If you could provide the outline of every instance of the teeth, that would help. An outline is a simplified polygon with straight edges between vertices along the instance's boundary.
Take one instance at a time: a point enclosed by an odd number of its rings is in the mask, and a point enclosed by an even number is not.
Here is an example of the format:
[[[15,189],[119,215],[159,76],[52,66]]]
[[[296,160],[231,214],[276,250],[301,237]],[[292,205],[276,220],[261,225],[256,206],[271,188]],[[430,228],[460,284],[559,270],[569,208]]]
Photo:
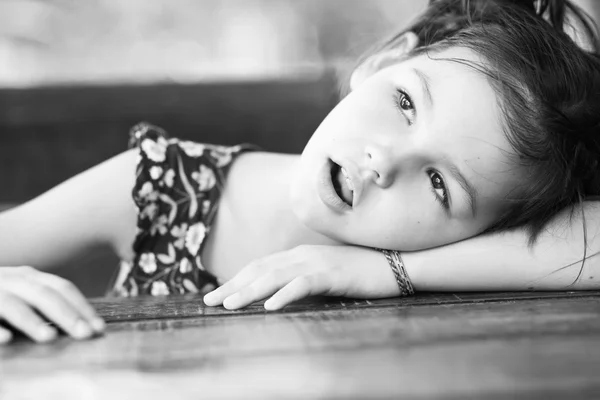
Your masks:
[[[341,172],[342,172],[344,176],[348,187],[350,191],[354,191],[354,187],[353,183],[351,179],[344,168],[341,168]]]

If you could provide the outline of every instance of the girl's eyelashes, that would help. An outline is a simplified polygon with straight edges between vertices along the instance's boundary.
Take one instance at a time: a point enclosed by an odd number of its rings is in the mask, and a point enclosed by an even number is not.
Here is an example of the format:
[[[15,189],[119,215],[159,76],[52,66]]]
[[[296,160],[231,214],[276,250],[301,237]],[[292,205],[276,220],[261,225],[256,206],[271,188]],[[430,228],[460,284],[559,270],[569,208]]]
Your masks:
[[[407,93],[401,89],[397,89],[394,98],[395,104],[398,110],[403,114],[407,121],[408,125],[412,125],[414,122],[416,111],[413,101]]]
[[[431,182],[431,186],[433,194],[434,193],[436,201],[440,202],[440,203],[446,211],[449,209],[449,205],[448,194],[446,186],[444,181],[442,177],[438,172],[434,171],[430,171],[429,175]]]

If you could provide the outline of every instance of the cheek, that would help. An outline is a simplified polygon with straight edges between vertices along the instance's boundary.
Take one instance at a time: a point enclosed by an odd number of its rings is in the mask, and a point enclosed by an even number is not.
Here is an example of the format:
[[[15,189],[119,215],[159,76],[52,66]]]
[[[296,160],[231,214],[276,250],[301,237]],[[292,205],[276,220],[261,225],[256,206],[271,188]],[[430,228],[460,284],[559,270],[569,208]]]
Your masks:
[[[352,223],[353,228],[348,233],[354,243],[364,246],[406,250],[415,249],[425,243],[436,231],[436,216],[429,207],[423,203],[424,199],[420,196],[416,196],[406,189],[399,193],[381,193],[377,196],[372,197],[361,206],[362,210],[354,216]]]
[[[329,143],[335,140],[339,133],[339,131],[344,131],[345,124],[349,118],[344,111],[344,106],[338,105],[333,109],[321,123],[312,136],[309,142],[309,145],[314,145],[321,146],[325,143]]]
[[[444,245],[473,236],[481,232],[481,224],[472,219],[448,219],[445,213],[435,201],[427,197],[427,193],[416,195],[404,191],[390,196],[382,195],[377,200],[370,203],[356,220],[352,221],[352,229],[348,231],[349,241],[364,246],[408,251],[421,250]]]

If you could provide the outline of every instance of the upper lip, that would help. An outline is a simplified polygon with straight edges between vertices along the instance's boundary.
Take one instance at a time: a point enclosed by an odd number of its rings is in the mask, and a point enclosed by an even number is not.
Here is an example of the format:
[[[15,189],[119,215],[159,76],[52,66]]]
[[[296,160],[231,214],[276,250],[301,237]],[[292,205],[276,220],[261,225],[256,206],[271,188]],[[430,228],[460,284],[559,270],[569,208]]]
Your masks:
[[[354,187],[353,194],[352,204],[352,208],[354,208],[358,205],[363,189],[363,183],[358,172],[358,168],[353,164],[349,162],[342,160],[338,160],[332,159],[332,161],[339,165],[339,166],[345,170],[347,175],[350,179]]]

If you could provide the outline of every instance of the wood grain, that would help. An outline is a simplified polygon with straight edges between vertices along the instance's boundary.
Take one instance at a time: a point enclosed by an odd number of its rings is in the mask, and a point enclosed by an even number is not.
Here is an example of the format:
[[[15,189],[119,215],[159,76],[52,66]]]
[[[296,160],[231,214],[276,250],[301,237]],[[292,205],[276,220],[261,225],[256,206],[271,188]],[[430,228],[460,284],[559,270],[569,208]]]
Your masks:
[[[189,298],[94,300],[95,307],[110,320],[107,335],[93,340],[78,343],[64,337],[52,345],[41,346],[22,341],[0,350],[0,398],[16,398],[14,394],[38,395],[52,393],[61,399],[79,399],[87,393],[100,398],[182,398],[419,398],[424,399],[593,398],[600,393],[600,293],[580,292],[575,294],[559,293],[421,295],[410,299],[384,299],[377,302],[355,302],[337,299],[316,299],[303,302],[282,312],[265,313],[258,305],[239,312],[203,307],[199,298]]]
[[[578,292],[515,292],[479,293],[475,292],[457,293],[421,293],[416,296],[401,298],[394,298],[371,300],[357,300],[345,298],[315,297],[293,303],[279,312],[284,313],[337,311],[348,309],[379,309],[389,307],[408,307],[422,305],[435,305],[525,300],[594,297],[600,296],[600,291]],[[192,318],[202,316],[224,316],[258,314],[264,314],[263,302],[258,302],[240,310],[231,311],[221,307],[206,307],[200,296],[191,295],[158,297],[142,296],[134,298],[96,298],[90,300],[101,316],[110,322],[117,321],[132,321],[150,319]]]

